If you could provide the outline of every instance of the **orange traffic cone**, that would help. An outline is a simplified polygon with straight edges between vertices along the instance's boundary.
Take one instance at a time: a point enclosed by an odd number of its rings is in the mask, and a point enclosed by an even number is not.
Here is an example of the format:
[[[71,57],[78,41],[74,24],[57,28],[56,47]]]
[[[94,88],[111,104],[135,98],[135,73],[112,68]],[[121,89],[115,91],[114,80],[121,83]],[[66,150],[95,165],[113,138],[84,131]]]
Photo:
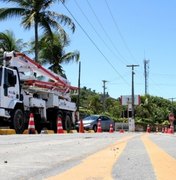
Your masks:
[[[169,128],[165,127],[164,133],[168,133],[168,129]]]
[[[170,126],[171,132],[172,135],[174,132],[174,126]]]
[[[84,133],[84,131],[83,120],[81,118],[79,128],[79,133]]]
[[[171,128],[168,128],[168,129],[167,133],[170,134],[171,134]]]
[[[109,133],[113,133],[114,132],[113,125],[111,123],[110,126]]]
[[[170,126],[169,130],[168,128],[168,133],[171,134],[173,134],[174,133],[173,128],[173,126]]]
[[[98,124],[97,133],[101,133],[102,131],[101,124],[101,120],[98,120]]]
[[[35,126],[34,117],[33,113],[30,113],[30,116],[28,126],[28,134],[36,134],[35,130]]]
[[[57,121],[57,134],[64,133],[62,125],[62,120],[60,116],[58,116]]]
[[[150,133],[151,132],[150,125],[148,123],[146,132]]]

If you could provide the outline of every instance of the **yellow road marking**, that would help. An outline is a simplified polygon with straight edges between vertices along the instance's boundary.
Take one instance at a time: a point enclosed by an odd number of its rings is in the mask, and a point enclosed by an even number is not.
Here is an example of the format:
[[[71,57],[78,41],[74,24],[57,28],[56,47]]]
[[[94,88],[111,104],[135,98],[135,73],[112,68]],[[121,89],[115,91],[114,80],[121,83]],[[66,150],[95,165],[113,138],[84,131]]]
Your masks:
[[[143,136],[141,138],[145,146],[151,160],[151,162],[155,171],[157,179],[160,180],[166,180],[175,179],[176,177],[176,159],[175,159],[160,148],[149,139],[147,135]]]
[[[15,130],[13,129],[0,129],[0,135],[7,135],[16,134]]]
[[[107,148],[96,153],[92,155],[91,155],[85,159],[78,165],[58,175],[51,177],[47,178],[47,180],[52,180],[61,179],[68,180],[72,179],[81,180],[98,180],[103,179],[108,180],[112,179],[111,172],[112,174],[112,168],[115,163],[124,149],[129,139],[133,137],[134,136],[128,136],[121,139],[117,142],[115,144],[111,145]]]

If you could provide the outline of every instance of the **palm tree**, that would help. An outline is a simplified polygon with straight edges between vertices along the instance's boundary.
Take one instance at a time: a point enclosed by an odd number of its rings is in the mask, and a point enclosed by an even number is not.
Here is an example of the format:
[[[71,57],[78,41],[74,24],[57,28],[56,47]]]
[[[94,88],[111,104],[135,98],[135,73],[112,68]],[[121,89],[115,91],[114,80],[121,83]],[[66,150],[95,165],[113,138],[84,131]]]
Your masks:
[[[27,43],[23,43],[23,40],[21,39],[16,39],[14,33],[11,31],[7,30],[3,32],[0,32],[0,56],[1,58],[3,56],[3,52],[6,51],[13,51],[13,50],[17,51],[22,52],[25,47],[27,47]]]
[[[42,36],[40,42],[39,40],[39,45],[40,49],[39,54],[40,63],[43,64],[49,63],[50,64],[49,69],[50,69],[57,74],[59,74],[64,77],[66,77],[66,76],[62,67],[62,64],[65,63],[69,63],[70,61],[74,61],[78,62],[79,61],[79,57],[80,55],[78,51],[68,52],[65,51],[65,48],[69,45],[70,41],[69,42],[68,36],[64,37],[60,34],[55,34],[57,33],[53,34],[53,38],[51,40],[49,36]]]
[[[62,14],[61,14],[51,11],[48,10],[52,3],[56,2],[56,0],[32,0],[34,1],[28,0],[2,0],[5,2],[10,2],[15,3],[18,7],[14,7],[0,8],[0,20],[3,20],[10,17],[14,17],[18,16],[22,18],[21,24],[25,29],[29,29],[34,26],[35,36],[35,60],[38,61],[38,35],[39,37],[38,29],[40,26],[43,30],[43,35],[48,35],[52,37],[52,30],[53,28],[59,30],[62,34],[66,34],[64,30],[60,24],[58,22],[62,23],[69,26],[74,33],[75,27],[75,25],[69,17]],[[58,0],[64,3],[65,3],[65,0]]]
[[[16,39],[14,33],[11,31],[7,30],[3,32],[0,32],[0,46],[1,50],[6,51],[10,51],[14,50],[18,51],[22,51],[23,47],[24,49],[24,44],[22,39]]]

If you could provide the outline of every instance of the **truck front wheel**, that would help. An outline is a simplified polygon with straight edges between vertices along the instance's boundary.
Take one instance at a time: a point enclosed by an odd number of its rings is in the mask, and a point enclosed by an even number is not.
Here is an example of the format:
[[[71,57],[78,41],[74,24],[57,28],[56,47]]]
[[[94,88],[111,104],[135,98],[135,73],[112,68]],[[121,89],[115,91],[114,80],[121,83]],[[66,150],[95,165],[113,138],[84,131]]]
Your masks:
[[[16,109],[13,116],[13,121],[14,129],[15,129],[17,134],[22,134],[25,128],[25,117],[23,111],[20,109]]]
[[[65,130],[69,132],[72,128],[72,122],[70,116],[67,114],[65,118]]]

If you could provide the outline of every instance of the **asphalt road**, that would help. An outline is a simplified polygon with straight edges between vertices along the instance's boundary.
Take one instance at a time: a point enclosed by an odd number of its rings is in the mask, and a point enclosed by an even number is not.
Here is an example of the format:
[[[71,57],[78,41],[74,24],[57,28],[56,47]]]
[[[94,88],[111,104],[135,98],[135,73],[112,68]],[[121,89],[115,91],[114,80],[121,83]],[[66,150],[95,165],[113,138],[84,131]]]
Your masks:
[[[26,135],[4,135],[0,136],[0,180],[39,180],[43,179],[52,180],[56,179],[91,180],[111,179],[124,180],[153,180],[157,179],[161,180],[176,179],[176,135],[170,134],[155,133],[151,134],[145,133],[120,133],[117,132],[113,133],[92,133],[56,134]]]

